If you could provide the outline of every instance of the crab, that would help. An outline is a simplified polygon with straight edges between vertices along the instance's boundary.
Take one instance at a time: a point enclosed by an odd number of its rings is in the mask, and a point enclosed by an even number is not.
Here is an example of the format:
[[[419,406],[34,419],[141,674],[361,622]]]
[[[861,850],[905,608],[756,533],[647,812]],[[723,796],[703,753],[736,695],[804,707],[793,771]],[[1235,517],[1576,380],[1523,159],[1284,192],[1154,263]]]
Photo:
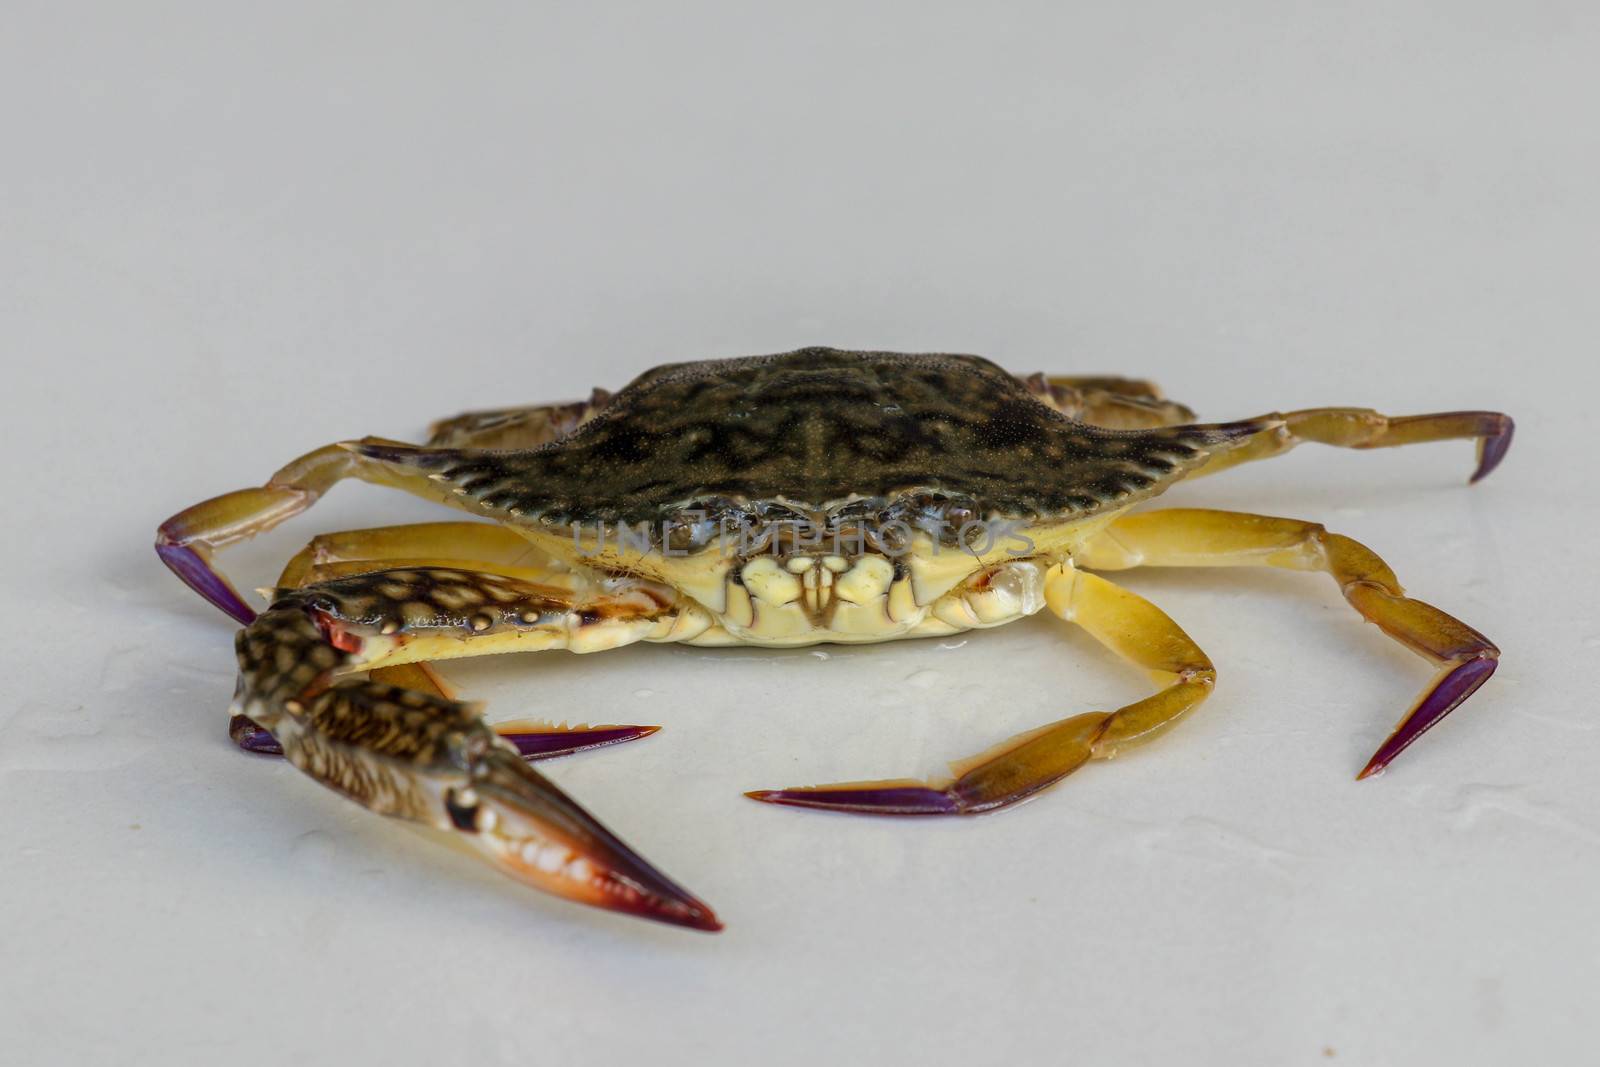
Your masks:
[[[1306,441],[1362,450],[1460,438],[1477,442],[1476,483],[1499,464],[1512,440],[1513,420],[1490,410],[1389,417],[1361,408],[1317,408],[1207,425],[1147,382],[1114,377],[1015,376],[979,356],[850,351],[814,347],[783,354],[657,366],[614,394],[597,389],[587,401],[471,413],[437,423],[422,446],[371,437],[325,446],[289,463],[265,484],[195,504],[160,525],[155,550],[180,579],[242,624],[229,736],[247,751],[283,755],[303,773],[371,810],[456,835],[513,878],[572,900],[705,931],[722,928],[712,909],[659,871],[530,765],[530,761],[646,736],[654,727],[486,723],[479,705],[462,702],[428,664],[456,657],[558,648],[586,654],[639,642],[782,646],[940,636],[1001,625],[1048,609],[1153,676],[1157,692],[1126,707],[1073,714],[952,765],[948,779],[858,782],[752,792],[757,801],[830,811],[950,817],[995,811],[1031,797],[1091,761],[1104,760],[1162,734],[1209,697],[1217,677],[1210,659],[1171,617],[1100,573],[1136,567],[1260,566],[1326,573],[1360,615],[1434,666],[1436,674],[1358,776],[1372,776],[1483,685],[1497,668],[1497,647],[1462,621],[1405,594],[1391,569],[1368,548],[1315,522],[1205,509],[1133,510],[1180,480],[1279,455]],[[259,615],[212,564],[216,550],[284,523],[349,476],[407,491],[481,518],[320,535],[292,558]]]

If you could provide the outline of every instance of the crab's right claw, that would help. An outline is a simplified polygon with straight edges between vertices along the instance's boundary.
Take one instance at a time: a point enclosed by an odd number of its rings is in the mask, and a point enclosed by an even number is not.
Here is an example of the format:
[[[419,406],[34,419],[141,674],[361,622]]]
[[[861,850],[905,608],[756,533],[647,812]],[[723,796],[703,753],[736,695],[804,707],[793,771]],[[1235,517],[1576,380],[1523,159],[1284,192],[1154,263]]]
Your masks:
[[[514,745],[481,720],[480,707],[435,693],[368,680],[335,678],[354,664],[362,641],[320,608],[315,589],[279,602],[239,633],[236,644],[241,672],[233,712],[271,735],[294,766],[323,785],[376,812],[459,834],[503,872],[535,887],[581,903],[700,930],[717,931],[721,925],[710,908],[660,872],[526,762]]]
[[[448,791],[444,802],[457,828],[469,833],[474,844],[502,871],[537,888],[582,903],[704,931],[718,931],[723,927],[709,906],[666,877],[512,751],[500,747],[484,755],[469,786]]]

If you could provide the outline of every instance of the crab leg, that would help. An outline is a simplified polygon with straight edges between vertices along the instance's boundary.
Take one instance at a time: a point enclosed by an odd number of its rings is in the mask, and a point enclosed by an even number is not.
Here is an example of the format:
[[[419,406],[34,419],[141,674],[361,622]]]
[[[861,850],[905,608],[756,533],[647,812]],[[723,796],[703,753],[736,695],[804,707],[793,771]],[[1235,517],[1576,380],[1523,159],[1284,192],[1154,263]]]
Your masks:
[[[605,390],[595,389],[588,401],[582,401],[469,412],[436,422],[430,428],[429,447],[450,447],[496,449],[519,449],[536,447],[558,439],[570,433],[600,411],[613,396]]]
[[[975,814],[1006,807],[1050,786],[1090,760],[1111,758],[1121,749],[1154,738],[1203,701],[1212,691],[1216,673],[1205,653],[1170,618],[1149,602],[1102,578],[1060,564],[1046,575],[1046,604],[1063,619],[1077,623],[1108,648],[1148,671],[1164,688],[1151,697],[1112,712],[1083,713],[1014,738],[985,753],[952,766],[956,778],[936,783],[908,780],[863,782],[747,793],[754,799],[785,805],[878,814],[917,815]]]
[[[1185,405],[1166,400],[1159,388],[1150,381],[1107,376],[1050,376],[1036,374],[1023,379],[1024,384],[1044,403],[1079,421],[1114,429],[1134,429],[1178,425],[1196,421],[1196,413]]]
[[[287,563],[278,580],[278,588],[290,588],[379,567],[396,570],[401,566],[446,566],[497,573],[547,584],[560,577],[552,572],[557,564],[516,531],[495,523],[454,521],[410,524],[337,532],[316,536]]]
[[[1265,566],[1326,572],[1336,580],[1348,602],[1366,619],[1437,667],[1437,675],[1369,761],[1358,777],[1365,778],[1384,769],[1398,754],[1468,698],[1495,672],[1499,650],[1482,634],[1431,605],[1406,597],[1392,570],[1366,546],[1311,522],[1213,510],[1175,509],[1123,516],[1076,555],[1080,565],[1098,569],[1119,569],[1137,566]]]
[[[668,879],[531,767],[481,720],[477,708],[425,690],[401,688],[370,679],[335,680],[346,671],[449,656],[549,647],[601,647],[641,636],[671,615],[670,605],[634,591],[577,602],[563,591],[481,572],[448,569],[381,571],[290,591],[240,633],[236,644],[241,671],[235,709],[271,731],[292,764],[319,782],[376,812],[459,834],[502,871],[531,885],[579,902],[703,930],[721,928],[710,908]]]
[[[1318,408],[1261,417],[1275,424],[1228,452],[1216,454],[1190,477],[1216,473],[1239,464],[1280,455],[1301,443],[1312,442],[1354,449],[1386,448],[1436,441],[1465,439],[1477,441],[1477,465],[1470,481],[1475,484],[1494,470],[1504,458],[1514,435],[1514,421],[1505,414],[1487,411],[1463,411],[1394,417],[1359,408]]]
[[[378,438],[367,438],[362,441],[328,445],[296,459],[274,474],[265,486],[234,491],[196,504],[169,518],[158,530],[155,547],[162,561],[197,593],[243,624],[248,624],[256,613],[212,563],[213,553],[222,547],[264,533],[310,507],[325,492],[345,477],[356,477],[373,483],[404,489],[422,497],[446,503],[457,503],[461,499],[428,479],[423,472],[399,469],[355,451],[365,445],[394,444]]]

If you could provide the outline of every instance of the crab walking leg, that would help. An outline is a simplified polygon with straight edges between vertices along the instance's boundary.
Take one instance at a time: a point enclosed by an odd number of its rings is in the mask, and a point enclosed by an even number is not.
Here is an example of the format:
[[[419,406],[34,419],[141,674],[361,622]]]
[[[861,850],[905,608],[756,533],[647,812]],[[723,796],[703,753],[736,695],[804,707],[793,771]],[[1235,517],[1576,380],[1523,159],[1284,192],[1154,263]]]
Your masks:
[[[429,565],[461,567],[534,580],[543,579],[553,566],[553,561],[526,539],[510,528],[493,523],[456,521],[400,525],[339,532],[316,536],[287,563],[278,581],[279,588],[292,588],[345,573],[357,573],[357,565],[369,567],[395,559],[422,566],[422,561],[438,561]]]
[[[1050,376],[1035,374],[1021,380],[1037,398],[1072,418],[1095,425],[1115,429],[1134,429],[1180,425],[1196,421],[1196,413],[1186,406],[1166,399],[1154,383],[1141,380],[1107,376]]]
[[[308,508],[339,480],[350,477],[406,490],[423,497],[450,504],[460,499],[422,473],[402,470],[354,451],[361,446],[394,444],[379,438],[366,438],[359,442],[328,445],[294,460],[271,477],[265,486],[234,491],[196,504],[169,518],[158,530],[155,547],[162,561],[196,592],[241,623],[248,624],[256,613],[211,562],[216,550],[267,531]]]
[[[1391,569],[1368,548],[1317,523],[1213,510],[1173,509],[1121,517],[1075,556],[1082,566],[1098,569],[1119,569],[1137,566],[1263,566],[1325,572],[1335,579],[1348,602],[1366,619],[1435,665],[1439,672],[1365,766],[1358,778],[1380,772],[1408,746],[1467,699],[1496,671],[1499,650],[1476,630],[1431,605],[1407,597]]]
[[[322,784],[377,812],[461,835],[502,871],[530,885],[583,903],[704,930],[721,928],[711,909],[656,870],[534,769],[480,718],[478,708],[426,690],[401,688],[372,679],[335,680],[344,672],[419,659],[547,647],[581,648],[584,630],[601,644],[622,643],[671,618],[670,605],[631,593],[576,603],[543,587],[479,572],[440,569],[378,572],[290,591],[240,633],[237,642],[240,675],[235,710],[269,729],[292,764]]]
[[[863,782],[747,793],[755,799],[784,805],[877,814],[920,815],[977,814],[1011,805],[1050,786],[1092,759],[1109,759],[1125,748],[1150,740],[1171,726],[1211,694],[1216,673],[1205,653],[1167,615],[1146,600],[1099,577],[1059,564],[1046,575],[1045,600],[1055,615],[1078,624],[1112,651],[1149,672],[1162,689],[1151,697],[1115,711],[1080,714],[1011,739],[992,750],[951,767],[957,777],[941,784],[909,780]]]
[[[1232,450],[1216,454],[1190,477],[1213,474],[1243,463],[1279,455],[1306,441],[1353,449],[1383,448],[1446,440],[1477,440],[1477,465],[1469,482],[1476,483],[1495,470],[1512,444],[1514,421],[1505,414],[1488,411],[1464,411],[1393,417],[1361,408],[1320,408],[1263,416],[1275,424]]]
[[[572,402],[470,412],[434,423],[430,428],[429,447],[458,447],[492,449],[521,449],[539,446],[566,436],[600,411],[613,396],[607,390],[595,389],[589,400]]]

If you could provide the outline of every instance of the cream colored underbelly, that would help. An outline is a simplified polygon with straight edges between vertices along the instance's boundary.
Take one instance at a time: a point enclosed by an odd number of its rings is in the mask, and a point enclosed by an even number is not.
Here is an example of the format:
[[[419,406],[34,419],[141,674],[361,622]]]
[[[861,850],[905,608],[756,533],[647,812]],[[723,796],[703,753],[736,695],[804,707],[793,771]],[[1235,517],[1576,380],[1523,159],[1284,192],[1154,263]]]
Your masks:
[[[644,639],[705,646],[748,645],[790,647],[826,643],[868,643],[899,639],[948,635],[972,629],[998,626],[1038,612],[1044,605],[1045,563],[1035,560],[1019,560],[994,567],[927,604],[916,604],[910,580],[895,581],[886,592],[856,601],[837,598],[826,604],[826,611],[803,599],[779,603],[749,595],[730,597],[729,611],[714,616],[696,607],[685,608],[671,632],[650,635]],[[701,613],[707,625],[701,630],[684,615]]]
[[[1045,605],[1044,586],[1050,563],[1039,559],[1021,559],[985,567],[925,605],[915,602],[914,583],[908,576],[872,584],[846,582],[842,591],[825,592],[823,580],[805,595],[789,600],[792,589],[780,583],[753,582],[729,586],[728,609],[716,614],[688,596],[656,615],[648,610],[675,595],[670,588],[647,580],[613,579],[598,583],[572,574],[575,604],[584,600],[576,591],[580,586],[613,606],[633,600],[639,614],[610,616],[573,610],[553,613],[530,624],[482,634],[363,634],[361,658],[345,670],[363,670],[406,663],[491,654],[564,649],[581,654],[609,650],[640,641],[708,646],[748,645],[790,647],[829,643],[863,643],[948,635],[973,629],[998,626],[1035,613]]]

